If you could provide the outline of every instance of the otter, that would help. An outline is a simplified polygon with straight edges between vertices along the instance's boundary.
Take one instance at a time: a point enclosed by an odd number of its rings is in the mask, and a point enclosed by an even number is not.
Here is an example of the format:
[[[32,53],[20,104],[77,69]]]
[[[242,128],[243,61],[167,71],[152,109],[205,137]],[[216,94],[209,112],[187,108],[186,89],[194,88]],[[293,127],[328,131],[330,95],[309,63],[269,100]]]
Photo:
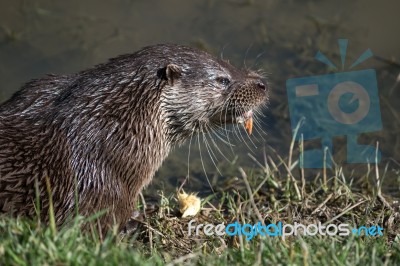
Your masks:
[[[37,198],[40,203],[40,218],[47,221],[51,198],[54,211],[54,217],[57,225],[63,224],[76,212],[86,217],[106,209],[105,214],[97,219],[103,233],[115,225],[123,227],[133,212],[138,195],[149,182],[172,148],[195,134],[206,133],[225,124],[244,123],[247,131],[251,133],[253,111],[266,103],[268,96],[268,87],[264,77],[256,72],[247,69],[239,70],[224,60],[215,58],[207,52],[184,46],[172,44],[162,44],[146,47],[132,54],[123,55],[79,73],[67,75],[51,75],[28,82],[7,101],[0,106],[0,212],[32,217],[36,216]]]

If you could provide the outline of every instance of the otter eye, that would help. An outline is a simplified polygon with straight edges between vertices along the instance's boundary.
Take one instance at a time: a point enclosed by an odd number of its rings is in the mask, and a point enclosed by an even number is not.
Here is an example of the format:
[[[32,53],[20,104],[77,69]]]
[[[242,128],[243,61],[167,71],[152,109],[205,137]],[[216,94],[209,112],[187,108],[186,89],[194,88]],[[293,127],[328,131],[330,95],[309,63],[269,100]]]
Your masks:
[[[215,79],[217,80],[216,81],[220,83],[220,84],[224,86],[228,86],[230,84],[230,80],[228,78],[224,77],[219,77]]]

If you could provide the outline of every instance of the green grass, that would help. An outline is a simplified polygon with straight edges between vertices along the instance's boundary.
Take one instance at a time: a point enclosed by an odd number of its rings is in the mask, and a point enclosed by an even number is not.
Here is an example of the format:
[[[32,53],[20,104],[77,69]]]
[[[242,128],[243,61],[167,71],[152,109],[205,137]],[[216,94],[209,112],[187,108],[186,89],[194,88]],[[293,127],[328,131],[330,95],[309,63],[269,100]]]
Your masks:
[[[114,230],[102,239],[93,231],[83,233],[81,228],[97,216],[87,218],[77,217],[67,226],[56,229],[54,224],[46,225],[37,220],[30,220],[5,216],[0,217],[0,265],[182,265],[263,265],[267,264],[294,265],[400,265],[400,207],[398,201],[382,193],[381,189],[383,178],[377,166],[368,166],[367,173],[358,177],[356,183],[353,176],[345,176],[343,169],[336,164],[332,170],[324,169],[311,178],[313,173],[294,170],[299,161],[291,161],[292,151],[286,160],[276,154],[275,162],[270,156],[265,156],[265,162],[261,163],[255,160],[258,167],[249,171],[238,167],[237,176],[232,176],[229,182],[215,186],[215,193],[203,196],[202,211],[194,217],[181,218],[175,195],[159,192],[159,202],[155,204],[145,203],[146,197],[141,198],[140,215],[131,221],[137,228],[132,232],[121,234]],[[201,233],[197,236],[188,236],[188,222],[196,218],[196,224],[227,224],[235,222],[255,224],[259,221],[275,224],[280,221],[287,224],[301,223],[306,225],[319,222],[327,224],[347,223],[353,226],[364,226],[378,225],[384,228],[384,235],[378,237],[356,236],[292,236],[284,238],[255,236],[251,241],[246,241],[243,236],[208,236]]]
[[[242,252],[231,250],[225,252],[219,257],[215,257],[211,260],[207,256],[200,258],[200,262],[206,265],[208,261],[213,261],[217,264],[222,265],[239,264],[251,265],[258,264],[267,265],[271,264],[273,265],[280,264],[285,265],[289,264],[298,265],[369,265],[376,264],[378,265],[386,263],[398,264],[400,261],[399,245],[389,250],[383,240],[374,239],[369,241],[360,239],[350,238],[340,242],[325,239],[308,237],[303,239],[299,238],[292,242],[286,242],[276,239],[266,239],[260,244],[255,244]]]
[[[384,237],[350,236],[302,236],[282,238],[278,237],[256,237],[247,242],[243,236],[221,237],[201,235],[193,237],[187,235],[188,223],[192,218],[179,218],[178,207],[173,195],[160,195],[161,201],[154,206],[145,203],[140,207],[143,213],[146,204],[146,216],[141,220],[137,220],[138,228],[133,234],[120,234],[115,231],[110,233],[102,240],[94,233],[82,233],[81,226],[87,221],[80,217],[75,218],[74,223],[66,227],[55,229],[38,221],[4,216],[0,218],[0,265],[180,265],[263,265],[267,264],[296,265],[400,265],[400,234],[398,206],[390,206],[392,200],[375,191],[361,193],[336,175],[304,184],[291,178],[276,177],[279,164],[271,168],[260,169],[249,176],[241,169],[242,178],[232,178],[237,181],[203,199],[203,208],[201,213],[196,216],[197,223],[227,224],[236,221],[256,224],[260,217],[270,224],[279,221],[287,223],[299,222],[307,224],[319,221],[323,223],[340,223],[344,222],[354,225],[379,225],[384,227]]]
[[[117,235],[110,234],[101,242],[98,237],[87,234],[83,234],[80,229],[81,219],[73,226],[69,228],[65,228],[59,231],[54,236],[50,227],[43,226],[36,222],[20,219],[4,218],[0,220],[0,265],[61,265],[65,264],[72,265],[117,265],[124,264],[133,265],[137,264],[146,265],[156,265],[162,262],[160,257],[143,257],[139,251],[130,248],[129,242],[121,242]]]
[[[161,265],[165,262],[162,258],[163,250],[155,250],[153,255],[143,255],[146,250],[133,248],[134,244],[121,239],[116,235],[110,234],[102,242],[96,237],[81,233],[79,224],[68,229],[60,230],[54,237],[50,228],[27,220],[3,218],[0,223],[0,265],[122,265],[126,264],[133,265]],[[388,246],[385,238],[374,238],[348,237],[341,240],[315,237],[298,238],[284,241],[278,238],[265,238],[245,243],[242,248],[225,248],[217,255],[206,248],[201,248],[185,256],[176,258],[167,262],[179,264],[189,259],[192,264],[207,265],[231,265],[276,264],[311,265],[315,264],[324,265],[370,265],[377,264],[395,265],[400,263],[400,244],[398,240]],[[217,249],[217,244],[213,247]]]

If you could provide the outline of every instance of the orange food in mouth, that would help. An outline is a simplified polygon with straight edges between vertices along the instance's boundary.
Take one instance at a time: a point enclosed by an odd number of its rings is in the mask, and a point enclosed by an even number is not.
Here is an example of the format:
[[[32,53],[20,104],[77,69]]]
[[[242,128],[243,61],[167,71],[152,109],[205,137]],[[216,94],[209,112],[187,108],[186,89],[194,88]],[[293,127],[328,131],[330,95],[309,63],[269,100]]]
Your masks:
[[[253,120],[251,116],[250,118],[249,118],[244,122],[244,126],[248,134],[250,135],[252,134],[253,124]]]
[[[253,129],[253,111],[251,110],[246,112],[242,115],[237,117],[236,119],[236,123],[243,124],[243,125],[245,129],[249,136],[250,134],[251,136]]]

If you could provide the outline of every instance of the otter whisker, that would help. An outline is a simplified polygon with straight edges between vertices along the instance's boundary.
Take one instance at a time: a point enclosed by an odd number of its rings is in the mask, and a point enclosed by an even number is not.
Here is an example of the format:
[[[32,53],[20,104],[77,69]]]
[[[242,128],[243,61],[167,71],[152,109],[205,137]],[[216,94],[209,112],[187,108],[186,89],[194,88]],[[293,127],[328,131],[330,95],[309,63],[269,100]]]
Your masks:
[[[191,147],[193,136],[195,134],[191,134],[189,142],[189,147],[187,159],[187,166],[188,170],[187,171],[187,175],[186,179],[189,179],[190,173],[190,161]]]
[[[229,147],[233,147],[237,145],[233,144],[232,143],[227,141],[220,136],[217,131],[212,131],[212,135],[213,134],[225,144],[229,146]],[[215,127],[218,131],[218,129],[223,130],[223,128],[215,126],[217,127]],[[221,134],[223,134],[222,131]],[[231,132],[233,131],[228,131]],[[226,136],[225,134],[224,136]]]
[[[246,50],[243,62],[245,69],[247,69],[246,61],[247,59],[248,54],[253,45],[253,43],[249,44],[248,48]]]
[[[263,125],[267,127],[268,127],[268,124],[264,122],[264,120],[259,117],[265,118],[267,116],[261,111],[263,107],[262,105],[260,108],[261,109],[255,109],[254,112],[256,115],[253,117],[255,118],[254,120],[255,128],[261,137],[264,136],[268,135],[266,131],[263,129]]]
[[[219,152],[224,158],[225,159],[229,162],[230,160],[226,157],[217,144],[211,135],[210,134],[210,139],[211,139],[213,144],[217,149]],[[223,139],[220,140],[224,141]],[[219,137],[218,134],[217,136]]]
[[[221,52],[220,53],[220,57],[223,61],[224,60],[224,56],[223,58],[224,55],[224,52],[226,48],[227,47],[231,44],[230,43],[226,43],[223,47]]]
[[[198,134],[197,137],[199,149],[200,158],[203,170],[208,183],[210,188],[211,189],[213,193],[215,193],[208,176],[206,171],[203,158],[201,149],[200,140],[200,134]],[[203,133],[203,130],[201,126],[200,131],[200,133]]]
[[[264,131],[262,127],[262,122],[265,126],[266,125],[265,122],[261,121],[263,120],[261,119],[257,116],[255,114],[254,119],[254,123],[255,127],[256,127],[260,128],[258,129],[261,130],[263,134],[268,134],[265,132]]]
[[[262,108],[263,110],[263,106],[261,106],[257,108],[252,109],[254,110],[252,111],[256,114],[258,115],[256,116],[265,117],[267,116],[263,113]]]
[[[260,125],[260,123],[257,117],[256,116],[253,118],[254,126],[254,130],[264,141],[263,136],[263,134],[267,134],[262,128]]]
[[[224,126],[225,132],[227,133],[226,135],[228,143],[231,143],[229,136],[229,131],[227,129],[227,123],[225,121],[227,121],[227,117],[229,105],[229,100],[225,101],[223,105],[222,105],[220,109],[221,109],[220,121]],[[229,145],[231,149],[232,153],[234,153],[232,146],[233,145]],[[223,113],[224,115],[224,121],[223,121],[221,120],[222,116]]]
[[[223,128],[221,125],[211,125],[210,127],[212,130],[217,130],[221,134],[226,137],[227,135],[228,134],[230,134],[234,131],[224,126]],[[215,133],[214,131],[212,132]],[[226,132],[227,134],[225,134]]]
[[[203,142],[205,143],[207,150],[208,153],[212,162],[216,168],[219,174],[222,176],[222,173],[218,167],[214,160],[215,157],[216,161],[218,159],[212,150],[210,145],[209,144],[207,140],[206,134],[203,134]]]
[[[268,125],[264,123],[264,119],[262,119],[260,118],[265,118],[267,117],[263,112],[259,110],[255,110],[255,112],[260,119],[261,121],[260,123],[263,123],[264,125]]]
[[[236,137],[236,138],[240,140],[241,138],[242,137],[238,134],[238,130],[240,133],[240,129],[238,124],[233,124],[233,132]],[[236,113],[234,116],[234,120],[237,120]],[[244,142],[243,136],[242,139]]]
[[[258,62],[257,62],[266,52],[267,51],[262,51],[264,52],[259,53],[256,57],[254,61],[254,63],[252,67],[253,68],[255,68],[256,67]],[[259,75],[264,76],[266,76],[261,73],[257,72]]]

